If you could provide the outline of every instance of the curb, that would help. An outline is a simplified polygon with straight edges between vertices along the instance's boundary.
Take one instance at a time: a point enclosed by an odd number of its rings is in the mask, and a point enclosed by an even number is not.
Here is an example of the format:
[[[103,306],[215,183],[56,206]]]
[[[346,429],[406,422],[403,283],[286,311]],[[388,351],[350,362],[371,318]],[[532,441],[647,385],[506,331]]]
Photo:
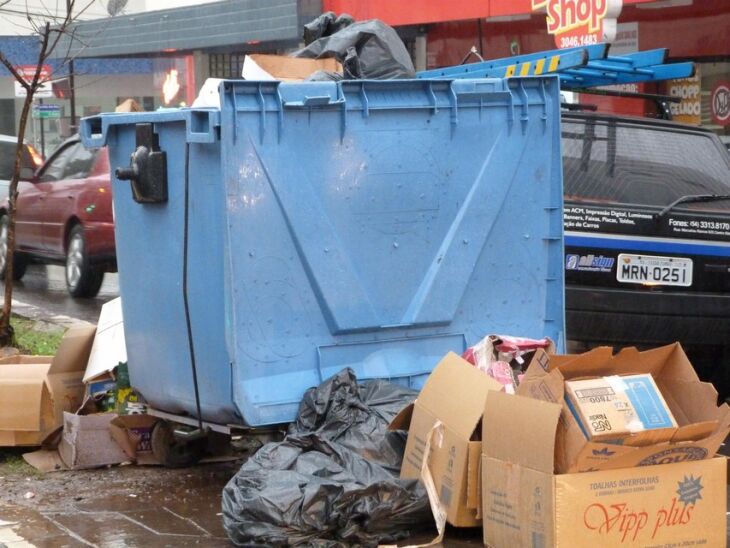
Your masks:
[[[48,316],[48,313],[39,307],[13,299],[11,309],[12,313],[27,319],[35,321],[40,321],[57,325],[67,328],[78,326],[92,326],[97,325],[87,321],[63,315]]]

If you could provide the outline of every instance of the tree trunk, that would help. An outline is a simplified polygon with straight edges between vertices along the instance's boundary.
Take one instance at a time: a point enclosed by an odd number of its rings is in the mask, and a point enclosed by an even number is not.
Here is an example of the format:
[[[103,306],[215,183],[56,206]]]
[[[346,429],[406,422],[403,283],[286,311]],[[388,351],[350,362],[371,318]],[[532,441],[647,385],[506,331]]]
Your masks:
[[[33,92],[29,91],[26,96],[21,113],[16,150],[16,154],[13,175],[9,185],[8,195],[9,199],[6,266],[4,281],[4,299],[2,311],[0,318],[0,347],[7,346],[15,346],[14,333],[10,322],[12,297],[14,281],[15,228],[16,210],[16,205],[18,193],[17,189],[20,173],[25,132],[29,113],[33,100]]]

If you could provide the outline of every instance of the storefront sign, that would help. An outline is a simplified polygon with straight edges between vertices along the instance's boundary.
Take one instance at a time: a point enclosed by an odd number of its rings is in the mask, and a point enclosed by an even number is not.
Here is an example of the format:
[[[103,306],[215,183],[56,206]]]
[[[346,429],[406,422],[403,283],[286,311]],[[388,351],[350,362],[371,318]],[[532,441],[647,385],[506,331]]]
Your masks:
[[[712,91],[711,98],[711,113],[713,122],[722,126],[730,125],[730,82],[725,81],[716,84]]]
[[[681,103],[671,103],[670,108],[673,120],[679,122],[697,126],[701,125],[701,83],[699,74],[695,74],[695,76],[690,78],[673,80],[669,81],[667,85],[667,91],[670,96],[681,98]]]
[[[612,41],[616,35],[616,20],[623,4],[622,0],[531,0],[533,10],[546,9],[547,15],[547,27],[548,33],[553,35],[558,48],[574,47]]]

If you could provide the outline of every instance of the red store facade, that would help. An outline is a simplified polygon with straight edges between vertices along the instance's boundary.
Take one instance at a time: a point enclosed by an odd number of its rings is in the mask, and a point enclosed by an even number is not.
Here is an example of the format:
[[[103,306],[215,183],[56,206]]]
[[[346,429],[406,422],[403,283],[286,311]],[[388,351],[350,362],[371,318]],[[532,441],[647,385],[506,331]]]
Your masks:
[[[711,128],[721,135],[730,136],[730,0],[623,0],[612,52],[618,54],[657,48],[669,48],[669,60],[693,60],[697,65],[697,74],[694,79],[642,86],[629,86],[628,91],[641,91],[682,96],[682,103],[672,106],[676,120]],[[323,8],[338,13],[348,12],[357,19],[379,18],[397,28],[411,48],[419,68],[432,68],[460,64],[473,46],[487,59],[537,52],[556,48],[555,39],[547,33],[545,11],[532,11],[533,0],[413,0],[406,2],[391,0],[323,0]],[[590,96],[580,100],[597,104],[599,108],[639,115],[652,113],[655,105],[641,101]],[[596,0],[549,0],[553,3],[577,4]]]

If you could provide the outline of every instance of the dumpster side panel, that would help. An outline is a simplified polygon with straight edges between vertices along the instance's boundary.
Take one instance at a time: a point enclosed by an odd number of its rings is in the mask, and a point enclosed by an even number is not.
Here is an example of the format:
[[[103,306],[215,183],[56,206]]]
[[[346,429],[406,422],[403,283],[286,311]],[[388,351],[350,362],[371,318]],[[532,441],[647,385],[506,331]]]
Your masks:
[[[168,202],[163,204],[141,204],[134,201],[129,183],[113,179],[113,195],[116,217],[117,257],[131,382],[152,406],[172,413],[197,415],[190,348],[183,295],[185,186],[187,153],[189,202],[188,239],[188,298],[202,412],[208,421],[225,423],[240,421],[231,400],[230,362],[226,349],[223,311],[223,267],[221,259],[224,219],[221,213],[225,205],[220,174],[220,144],[186,144],[186,124],[184,120],[157,124],[155,129],[159,136],[161,149],[168,154]],[[129,117],[126,122],[112,125],[110,131],[110,164],[112,168],[129,165],[129,156],[135,149],[135,122],[156,119],[148,113],[146,118]]]
[[[561,262],[562,231],[560,219],[562,203],[557,85],[553,78],[528,80],[463,82],[372,82],[306,85],[229,83],[223,92],[222,159],[227,199],[227,283],[231,286],[229,351],[233,359],[233,386],[235,403],[249,424],[268,424],[293,419],[302,391],[348,365],[362,378],[386,377],[418,388],[439,357],[449,350],[460,351],[486,334],[495,332],[562,339],[562,275],[549,262]]]

